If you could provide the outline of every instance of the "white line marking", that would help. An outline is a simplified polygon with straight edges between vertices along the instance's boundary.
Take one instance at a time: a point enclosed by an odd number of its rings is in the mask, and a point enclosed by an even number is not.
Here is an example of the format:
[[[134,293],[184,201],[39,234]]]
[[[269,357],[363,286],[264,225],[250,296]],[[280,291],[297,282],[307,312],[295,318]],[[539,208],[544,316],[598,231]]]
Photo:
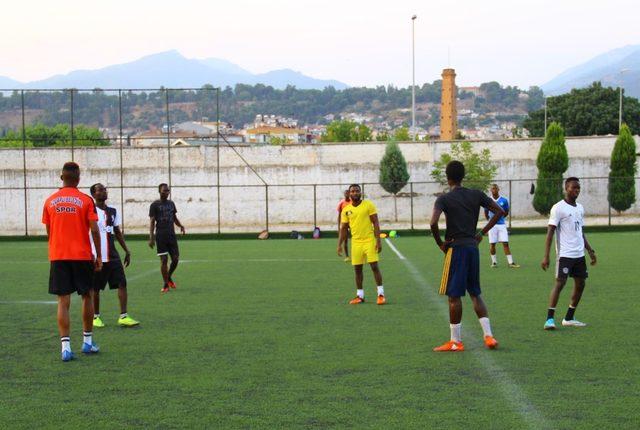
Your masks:
[[[406,259],[399,251],[395,246],[389,239],[390,238],[385,238],[385,241],[395,253],[399,258],[401,260],[406,260]]]
[[[58,301],[36,301],[22,300],[18,300],[16,301],[0,301],[0,304],[29,304],[48,305],[56,305]]]
[[[553,427],[541,413],[530,401],[522,389],[511,379],[510,375],[495,362],[490,353],[480,352],[477,350],[470,350],[471,355],[479,362],[486,372],[497,384],[503,396],[513,407],[515,411],[519,413],[529,427],[533,429],[548,428]],[[441,314],[446,315],[448,321],[448,307],[441,297],[435,293],[435,289],[431,288],[425,278],[409,259],[403,256],[393,245],[392,248],[408,269],[416,282],[422,286],[426,297],[437,306]]]

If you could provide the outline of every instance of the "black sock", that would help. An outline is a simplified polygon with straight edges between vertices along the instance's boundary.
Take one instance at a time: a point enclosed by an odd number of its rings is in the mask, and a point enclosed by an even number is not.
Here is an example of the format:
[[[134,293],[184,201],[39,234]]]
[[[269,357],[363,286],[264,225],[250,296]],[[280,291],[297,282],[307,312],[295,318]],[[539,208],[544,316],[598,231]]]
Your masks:
[[[574,319],[575,308],[570,306],[569,305],[565,318],[565,320],[569,321]]]
[[[548,319],[553,319],[554,317],[555,312],[555,308],[548,308],[547,320]]]

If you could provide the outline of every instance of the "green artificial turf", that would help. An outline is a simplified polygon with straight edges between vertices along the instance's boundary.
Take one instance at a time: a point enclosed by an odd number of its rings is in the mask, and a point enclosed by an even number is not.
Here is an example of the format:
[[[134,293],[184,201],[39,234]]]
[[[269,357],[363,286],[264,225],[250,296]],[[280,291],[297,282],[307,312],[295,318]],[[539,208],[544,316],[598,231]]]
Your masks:
[[[179,288],[162,296],[158,260],[144,241],[129,241],[134,256],[129,270],[129,313],[142,324],[129,330],[117,327],[118,305],[115,291],[102,293],[102,316],[107,326],[93,331],[102,352],[67,363],[61,363],[54,305],[34,302],[56,300],[47,293],[48,269],[46,242],[2,242],[0,253],[2,286],[0,290],[0,427],[5,428],[413,428],[486,428],[633,429],[640,422],[638,324],[640,293],[637,264],[639,232],[618,233],[590,233],[589,238],[601,262],[590,270],[587,288],[575,317],[590,324],[585,328],[561,328],[553,332],[542,331],[554,271],[540,270],[544,238],[542,234],[512,235],[511,248],[521,269],[509,269],[499,246],[499,269],[490,269],[486,242],[481,244],[483,294],[500,348],[494,352],[483,348],[481,330],[467,297],[464,301],[463,334],[466,352],[438,354],[430,350],[449,338],[446,299],[437,295],[443,256],[429,237],[401,237],[393,240],[404,261],[385,243],[381,263],[388,305],[375,306],[375,291],[370,270],[365,271],[366,304],[355,306],[346,304],[355,294],[352,268],[335,255],[336,240],[194,240],[181,242],[182,261],[174,277]],[[78,355],[81,343],[80,300],[75,297],[72,303],[72,347]],[[562,294],[556,317],[561,320],[570,296],[570,283]]]

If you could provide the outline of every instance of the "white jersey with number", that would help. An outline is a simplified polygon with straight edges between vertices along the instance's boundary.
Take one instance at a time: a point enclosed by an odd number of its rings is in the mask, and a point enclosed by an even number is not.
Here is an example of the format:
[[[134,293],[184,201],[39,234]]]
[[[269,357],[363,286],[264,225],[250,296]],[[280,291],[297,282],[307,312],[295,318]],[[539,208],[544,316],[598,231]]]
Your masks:
[[[548,224],[556,227],[556,252],[558,257],[579,258],[584,256],[584,240],[583,236],[584,214],[584,209],[582,205],[578,203],[574,206],[570,205],[564,199],[554,205],[551,210]]]
[[[109,206],[104,210],[96,206],[96,210],[98,217],[97,223],[100,234],[101,256],[103,262],[109,262],[120,258],[115,246],[114,238],[115,234],[115,227],[119,227],[122,223],[121,214],[115,207]],[[93,256],[96,255],[94,242],[90,231],[89,233]]]

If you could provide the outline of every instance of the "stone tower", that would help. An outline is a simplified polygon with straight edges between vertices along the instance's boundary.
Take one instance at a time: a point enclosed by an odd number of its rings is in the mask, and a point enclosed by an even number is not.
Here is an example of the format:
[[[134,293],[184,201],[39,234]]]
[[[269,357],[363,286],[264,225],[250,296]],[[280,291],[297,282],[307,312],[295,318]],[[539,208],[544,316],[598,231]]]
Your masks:
[[[456,93],[457,95],[455,80],[456,74],[454,69],[443,69],[442,76],[441,116],[440,121],[440,140],[454,140],[457,132],[457,122]]]

